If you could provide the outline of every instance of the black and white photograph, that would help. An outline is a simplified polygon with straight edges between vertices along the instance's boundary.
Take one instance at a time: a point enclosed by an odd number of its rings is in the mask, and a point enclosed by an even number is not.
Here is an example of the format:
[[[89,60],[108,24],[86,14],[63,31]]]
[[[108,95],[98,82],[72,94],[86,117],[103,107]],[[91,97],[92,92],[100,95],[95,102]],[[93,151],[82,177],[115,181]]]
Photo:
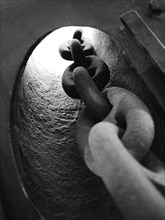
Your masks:
[[[0,0],[0,220],[165,220],[165,215],[165,0]]]

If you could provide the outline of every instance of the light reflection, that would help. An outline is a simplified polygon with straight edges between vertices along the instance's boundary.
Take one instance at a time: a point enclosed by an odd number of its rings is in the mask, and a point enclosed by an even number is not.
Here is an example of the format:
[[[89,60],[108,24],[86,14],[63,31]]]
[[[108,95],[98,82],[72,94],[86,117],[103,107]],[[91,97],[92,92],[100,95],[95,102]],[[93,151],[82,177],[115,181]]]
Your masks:
[[[60,56],[59,52],[59,48],[60,44],[69,40],[73,38],[73,35],[76,30],[80,30],[80,28],[83,32],[82,36],[88,38],[92,43],[94,37],[94,33],[96,29],[90,27],[70,26],[68,27],[63,27],[58,29],[54,31],[45,38],[36,48],[32,54],[32,60],[39,64],[42,68],[46,70],[46,72],[52,73],[56,75],[57,76],[61,76],[63,73],[66,67],[72,63],[74,62],[65,60]]]

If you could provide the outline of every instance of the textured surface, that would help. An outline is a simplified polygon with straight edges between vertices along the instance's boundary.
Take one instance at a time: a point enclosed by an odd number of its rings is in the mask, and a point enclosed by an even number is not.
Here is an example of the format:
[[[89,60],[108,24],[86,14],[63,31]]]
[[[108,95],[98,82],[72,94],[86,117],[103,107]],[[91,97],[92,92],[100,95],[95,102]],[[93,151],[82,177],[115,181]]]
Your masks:
[[[47,37],[36,49],[29,59],[22,76],[20,75],[20,82],[17,86],[17,96],[15,97],[16,107],[16,123],[15,130],[21,152],[24,170],[26,174],[24,178],[24,182],[31,199],[45,216],[49,219],[76,219],[119,219],[119,214],[104,186],[99,178],[95,176],[86,168],[76,144],[75,135],[75,123],[83,104],[80,101],[69,98],[62,89],[61,80],[62,71],[68,63],[58,56],[55,44],[60,45],[55,43],[53,48],[47,39],[54,39],[53,43],[57,41],[57,35],[61,28]],[[101,33],[92,29],[94,36]],[[51,56],[49,61],[44,60],[47,56]],[[14,146],[15,152],[18,151]],[[63,31],[65,34],[66,27]],[[92,42],[97,46],[96,42]],[[89,35],[90,31],[86,33]]]
[[[16,171],[13,167],[13,160],[11,152],[10,123],[10,107],[13,88],[20,65],[24,56],[34,42],[43,35],[50,30],[69,25],[86,25],[98,28],[118,38],[122,44],[126,42],[125,49],[129,47],[134,52],[131,45],[125,41],[124,36],[119,32],[121,24],[119,17],[123,13],[129,10],[137,10],[150,27],[160,39],[163,43],[165,40],[163,33],[165,31],[164,26],[165,17],[163,14],[158,17],[152,16],[147,12],[149,0],[133,0],[115,1],[111,0],[95,1],[84,0],[80,1],[65,0],[59,1],[48,1],[44,0],[40,1],[36,0],[2,0],[0,3],[0,18],[1,53],[0,94],[1,99],[0,112],[1,117],[0,136],[1,148],[0,161],[2,170],[1,171],[4,185],[0,185],[4,193],[5,191],[5,206],[7,215],[13,216],[10,219],[34,219],[29,217],[30,213],[26,209],[23,201],[27,198],[21,199],[24,195],[23,191],[22,191]],[[114,64],[113,70],[116,76],[116,82],[113,76],[113,83],[133,90],[143,98],[143,94],[147,98],[146,89],[141,89],[141,83],[135,83],[132,76],[129,74],[123,76],[121,56]],[[154,119],[158,121],[156,129],[157,137],[158,135],[156,148],[159,149],[161,145],[164,149],[164,128],[162,128],[164,121],[164,117],[157,106],[155,108]],[[107,56],[113,58],[114,51]],[[118,66],[119,70],[115,69],[115,65]],[[16,145],[16,141],[13,137],[13,141]],[[163,152],[158,155],[164,156]],[[128,75],[130,78],[130,83],[128,80]],[[151,102],[149,106],[151,110]],[[152,108],[152,115],[154,111]]]
[[[68,65],[68,61],[60,63],[61,62],[56,55],[56,50],[57,34],[51,34],[37,47],[29,59],[23,74],[20,73],[17,85],[17,94],[13,101],[16,105],[14,117],[16,121],[14,129],[16,135],[18,139],[18,146],[14,145],[15,153],[20,146],[24,170],[26,174],[24,178],[24,182],[28,193],[33,202],[45,217],[49,219],[88,219],[121,219],[113,202],[110,196],[99,178],[93,175],[86,167],[80,156],[75,140],[75,122],[82,107],[80,101],[71,100],[63,91],[61,85],[61,77],[62,71]],[[108,86],[114,85],[123,87],[131,90],[140,96],[151,110],[155,120],[159,123],[156,119],[155,109],[159,112],[159,109],[154,108],[154,100],[143,83],[135,73],[135,71],[118,44],[112,38],[100,31],[95,31],[91,38],[97,53],[107,64],[111,73],[111,79]],[[54,43],[48,44],[48,38],[54,39]],[[70,35],[64,34],[68,39]]]

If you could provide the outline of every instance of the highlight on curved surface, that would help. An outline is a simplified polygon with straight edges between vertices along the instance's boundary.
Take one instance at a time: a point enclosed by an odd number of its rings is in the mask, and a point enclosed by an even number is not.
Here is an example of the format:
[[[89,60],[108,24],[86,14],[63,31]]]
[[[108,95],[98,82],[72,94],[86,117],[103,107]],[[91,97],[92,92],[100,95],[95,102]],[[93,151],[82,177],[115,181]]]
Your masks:
[[[12,130],[13,147],[17,163],[27,192],[31,200],[36,206],[46,219],[112,219],[120,219],[118,212],[111,198],[100,179],[91,173],[85,165],[80,155],[75,138],[75,126],[77,118],[82,108],[82,102],[73,100],[66,95],[62,88],[61,81],[62,74],[64,70],[73,61],[67,61],[61,58],[58,51],[59,45],[63,42],[72,38],[74,31],[78,28],[83,29],[83,36],[89,38],[94,46],[96,54],[102,58],[107,64],[110,70],[119,68],[118,61],[120,56],[120,68],[125,67],[125,59],[121,50],[115,40],[101,31],[87,27],[64,27],[54,31],[41,41],[32,53],[28,60],[22,73],[19,73],[15,86],[15,94],[12,100],[12,122],[11,126]],[[21,163],[17,158],[18,152],[21,159]]]
[[[64,93],[61,83],[61,77],[64,70],[73,61],[67,61],[61,58],[58,51],[59,45],[63,42],[73,37],[74,31],[78,28],[83,28],[83,36],[90,39],[94,47],[96,54],[105,61],[109,68],[111,74],[110,81],[107,86],[117,86],[125,88],[132,91],[140,97],[150,110],[155,123],[156,133],[152,148],[156,149],[158,153],[160,148],[156,147],[160,145],[163,146],[165,142],[163,132],[164,119],[162,121],[162,113],[155,100],[135,71],[127,58],[125,53],[114,39],[103,32],[93,28],[83,27],[64,27],[54,31],[41,41],[31,54],[23,69],[19,74],[16,81],[14,94],[12,100],[11,125],[14,154],[27,192],[31,200],[42,214],[48,219],[122,219],[111,198],[101,180],[89,171],[82,160],[75,138],[75,130],[76,121],[82,108],[82,103],[71,99]],[[17,157],[18,153],[20,155],[21,163]]]

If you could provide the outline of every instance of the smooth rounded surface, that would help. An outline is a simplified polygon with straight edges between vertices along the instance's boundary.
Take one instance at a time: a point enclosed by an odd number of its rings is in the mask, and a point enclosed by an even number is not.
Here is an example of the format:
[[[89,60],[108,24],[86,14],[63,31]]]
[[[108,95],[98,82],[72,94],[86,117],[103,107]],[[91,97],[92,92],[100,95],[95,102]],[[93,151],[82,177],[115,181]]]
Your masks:
[[[89,146],[91,154],[95,164],[96,169],[103,181],[122,213],[125,219],[132,220],[132,219],[137,220],[146,219],[144,220],[157,219],[161,220],[164,219],[164,199],[163,197],[149,180],[143,171],[140,164],[131,156],[122,143],[118,137],[119,133],[119,128],[115,125],[109,122],[100,122],[93,126],[89,134]]]
[[[124,145],[137,160],[141,161],[146,153],[147,153],[153,141],[155,132],[153,119],[152,118],[149,112],[149,111],[142,101],[133,93],[129,91],[122,88],[113,87],[104,91],[110,102],[112,103],[113,107],[110,113],[104,120],[110,121],[116,124],[126,130],[121,138],[122,142]]]
[[[70,48],[75,67],[80,66],[84,66],[84,68],[86,64],[86,60],[84,52],[81,45],[80,41],[76,39],[72,39],[70,44]]]
[[[74,33],[73,38],[74,39],[75,39],[79,40],[83,49],[85,56],[92,55],[94,54],[94,48],[89,39],[82,37],[82,35],[81,31],[78,30]],[[70,46],[71,40],[70,40],[66,42],[61,44],[59,48],[59,52],[62,58],[68,60],[73,60]]]
[[[120,137],[122,143],[135,158],[140,161],[145,156],[149,149],[152,143],[154,136],[154,124],[149,112],[147,108],[144,104],[136,95],[129,91],[121,88],[116,87],[112,87],[106,90],[102,93],[106,96],[113,107],[109,114],[104,119],[104,121],[112,122],[113,123],[120,127],[120,134],[119,139]],[[88,140],[87,140],[89,132],[91,128],[95,123],[88,113],[86,108],[81,115],[77,123],[77,142],[81,152],[85,160],[88,167],[93,171],[92,159],[89,151]]]
[[[73,39],[77,39],[82,43],[83,42],[82,39],[82,30],[76,30],[73,35]]]
[[[85,67],[87,68],[89,74],[92,78],[99,90],[101,90],[105,87],[108,82],[110,78],[110,72],[108,67],[103,60],[98,57],[94,56],[87,56],[86,59],[86,63]],[[64,90],[70,97],[79,99],[80,97],[76,89],[75,84],[73,78],[73,71],[76,65],[72,64],[66,68],[63,74],[62,79],[62,85]]]
[[[62,59],[58,51],[59,45],[62,42],[72,38],[73,34],[77,27],[65,27],[53,32],[40,42],[28,59],[27,63],[24,62],[25,67],[16,80],[15,94],[12,101],[11,118],[12,122],[11,127],[12,132],[11,136],[15,158],[21,152],[21,161],[23,164],[22,168],[24,172],[23,182],[31,201],[35,204],[37,208],[46,219],[54,220],[55,219],[93,219],[102,218],[106,220],[120,217],[104,185],[101,180],[89,171],[81,157],[76,142],[75,133],[77,119],[82,109],[82,102],[69,98],[65,93],[61,85],[61,77],[65,69],[72,62]],[[104,33],[92,28],[83,28],[83,32],[84,36],[89,38],[98,52],[102,53],[104,48],[98,44],[100,38],[103,45],[109,38],[109,52],[116,60],[116,49],[114,40]],[[100,54],[99,57],[105,58],[104,54]],[[117,70],[119,65],[115,64]]]
[[[90,115],[95,121],[96,122],[103,120],[103,119],[108,114],[111,109],[111,104],[110,104],[99,90],[96,85],[93,81],[88,72],[85,68],[81,67],[78,67],[74,69],[73,74],[73,79],[77,90],[81,98],[84,102],[86,105]]]

